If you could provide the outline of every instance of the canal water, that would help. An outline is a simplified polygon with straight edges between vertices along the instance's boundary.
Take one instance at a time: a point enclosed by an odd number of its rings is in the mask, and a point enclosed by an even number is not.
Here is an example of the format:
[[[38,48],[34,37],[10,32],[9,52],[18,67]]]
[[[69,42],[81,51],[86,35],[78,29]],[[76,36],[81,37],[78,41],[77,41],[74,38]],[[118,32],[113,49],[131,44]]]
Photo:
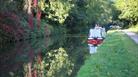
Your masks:
[[[1,45],[0,52],[0,77],[75,77],[80,68],[84,63],[85,59],[89,56],[89,51],[87,41],[87,37],[73,36],[75,37],[63,36],[59,37],[48,37],[41,39],[35,39],[23,42],[18,42],[14,44],[10,44],[2,46]]]

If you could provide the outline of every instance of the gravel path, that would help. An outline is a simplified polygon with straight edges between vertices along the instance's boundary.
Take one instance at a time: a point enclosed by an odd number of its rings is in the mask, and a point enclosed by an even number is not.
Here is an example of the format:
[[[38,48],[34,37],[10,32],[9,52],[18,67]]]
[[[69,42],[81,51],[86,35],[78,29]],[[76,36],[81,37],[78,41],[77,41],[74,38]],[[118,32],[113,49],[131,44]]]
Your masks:
[[[136,33],[125,30],[122,30],[124,33],[128,35],[131,39],[135,41],[136,44],[138,44],[138,34],[136,34]]]

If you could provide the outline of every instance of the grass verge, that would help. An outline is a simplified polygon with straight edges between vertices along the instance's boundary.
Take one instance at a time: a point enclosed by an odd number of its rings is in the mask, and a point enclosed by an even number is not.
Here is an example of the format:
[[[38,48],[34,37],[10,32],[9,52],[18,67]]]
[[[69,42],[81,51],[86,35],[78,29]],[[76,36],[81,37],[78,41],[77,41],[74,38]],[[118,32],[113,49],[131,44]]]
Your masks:
[[[128,36],[123,33],[115,31],[110,31],[107,36],[107,37],[104,42],[98,49],[97,53],[91,55],[85,62],[85,63],[80,69],[77,75],[77,77],[138,77],[138,45],[133,42]]]

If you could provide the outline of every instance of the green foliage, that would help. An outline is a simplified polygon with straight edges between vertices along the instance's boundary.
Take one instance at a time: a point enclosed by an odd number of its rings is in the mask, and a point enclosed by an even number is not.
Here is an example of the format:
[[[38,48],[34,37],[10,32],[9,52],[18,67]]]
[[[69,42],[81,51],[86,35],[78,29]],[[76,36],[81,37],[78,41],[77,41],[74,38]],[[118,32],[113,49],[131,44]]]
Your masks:
[[[57,1],[50,0],[47,4],[46,2],[46,7],[44,12],[47,14],[47,18],[52,20],[53,22],[56,21],[60,23],[61,25],[63,23],[68,15],[69,12],[72,6],[72,3],[71,5],[69,1],[61,0],[55,0]]]
[[[41,10],[45,11],[44,10],[46,7],[45,0],[38,0],[38,6]]]
[[[138,7],[137,9],[138,5],[138,0],[116,0],[115,5],[117,8],[118,9],[122,12],[121,13],[119,16],[120,19],[125,19],[131,21],[131,23],[136,24],[138,21]]]
[[[10,31],[10,33],[7,32],[1,28],[0,29],[0,36],[2,37],[1,40],[3,39],[4,40],[10,40],[14,41],[12,40],[26,39],[30,39],[34,38],[39,37],[50,35],[53,30],[51,28],[49,24],[48,24],[43,20],[41,20],[40,24],[40,28],[38,28],[38,24],[37,20],[35,16],[35,13],[33,18],[32,16],[32,21],[31,21],[33,24],[33,28],[32,30],[29,26],[29,16],[23,9],[25,5],[26,7],[25,1],[21,0],[7,0],[5,1],[0,1],[0,7],[3,7],[1,8],[0,9],[0,26],[1,24],[3,28],[4,26],[4,24],[8,26],[11,30],[12,27],[12,31]],[[42,11],[44,9],[44,5],[43,0],[41,0],[38,5]],[[22,34],[20,31],[18,30],[22,30]],[[43,6],[41,5],[40,7],[40,4],[43,4]]]
[[[20,10],[20,12],[23,8],[23,0],[0,0],[0,8],[1,6],[0,11],[11,11],[16,12]]]
[[[88,5],[87,6],[87,11],[86,9],[87,17],[89,18],[87,18],[89,22],[99,22],[100,24],[104,24],[110,22],[111,22],[112,16],[112,6],[113,8],[111,1],[103,0],[99,1],[101,0],[87,0]]]
[[[66,20],[64,24],[65,24],[67,29],[67,33],[75,34],[78,33],[76,34],[80,33],[83,33],[85,29],[86,31],[87,27],[87,23],[88,23],[86,19],[86,6],[87,4],[85,0],[77,0],[73,2],[74,5],[70,11],[69,15]]]
[[[53,34],[53,35],[66,33],[77,34],[87,33],[89,28],[89,25],[94,22],[97,22],[101,24],[102,25],[112,21],[113,18],[116,19],[118,12],[116,14],[114,10],[111,9],[114,9],[113,2],[109,0],[101,0],[103,1],[95,0],[39,0],[38,3],[38,7],[33,7],[33,5],[28,6],[27,0],[23,1],[24,0],[18,0],[10,1],[12,0],[8,0],[4,1],[1,1],[0,6],[4,8],[0,8],[0,11],[5,11],[5,10],[15,14],[16,15],[20,18],[20,25],[26,32],[23,36],[29,38],[27,37],[33,38],[45,35],[49,35]],[[28,21],[28,16],[26,12],[28,11],[30,6],[32,7],[32,12],[34,16],[33,19],[33,24],[34,28],[33,30],[29,28]],[[36,14],[38,10],[38,8],[40,8],[42,13],[40,29],[38,29],[37,24]],[[10,20],[6,19],[7,23],[9,23],[9,21]],[[46,32],[46,26],[48,30]],[[114,16],[114,17],[111,16],[115,15]]]
[[[138,24],[134,25],[130,25],[131,27],[127,30],[134,32],[138,34]]]
[[[103,25],[104,24],[109,23],[107,22],[111,22],[112,16],[113,15],[112,8],[115,6],[112,6],[112,2],[111,1],[107,1],[103,0],[102,1],[96,0],[75,0],[73,4],[74,4],[74,8],[73,6],[72,9],[71,8],[70,13],[68,17],[65,22],[67,30],[69,30],[66,32],[71,33],[83,33],[81,32],[87,33],[87,31],[89,27],[90,24],[91,26],[91,23],[96,22],[97,22]]]
[[[45,68],[49,67],[49,70],[44,71],[48,73],[44,76],[46,76],[51,77],[56,76],[60,77],[69,76],[72,72],[73,63],[68,59],[68,55],[64,49],[65,48],[58,48],[60,49],[52,50],[49,52],[48,52],[46,56],[47,56],[47,59],[43,61],[46,61],[44,62],[49,64],[46,64]],[[59,74],[62,73],[63,72],[65,72],[63,73],[65,74]],[[68,71],[66,72],[63,71]]]

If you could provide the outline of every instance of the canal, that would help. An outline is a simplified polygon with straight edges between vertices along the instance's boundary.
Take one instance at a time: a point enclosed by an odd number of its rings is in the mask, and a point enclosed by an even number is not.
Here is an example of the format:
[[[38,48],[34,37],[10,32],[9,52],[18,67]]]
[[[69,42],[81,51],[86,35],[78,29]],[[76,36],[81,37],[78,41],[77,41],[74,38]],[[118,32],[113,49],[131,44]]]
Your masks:
[[[18,42],[14,44],[9,44],[1,46],[0,51],[0,77],[75,77],[80,68],[84,63],[85,59],[89,56],[89,51],[87,41],[87,37],[83,36],[60,36],[57,37],[48,37],[41,39],[35,39],[27,41],[22,42]]]

